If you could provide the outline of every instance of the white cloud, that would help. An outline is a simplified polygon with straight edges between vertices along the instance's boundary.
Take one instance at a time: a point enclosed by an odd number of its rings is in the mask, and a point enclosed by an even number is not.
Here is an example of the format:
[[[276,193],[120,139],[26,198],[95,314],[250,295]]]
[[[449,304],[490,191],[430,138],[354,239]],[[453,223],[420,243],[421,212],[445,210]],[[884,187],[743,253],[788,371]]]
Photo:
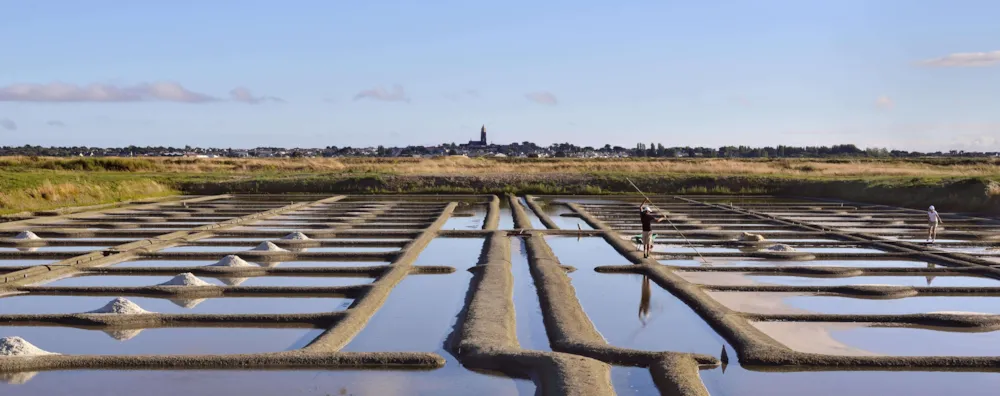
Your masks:
[[[58,120],[51,120],[46,123],[48,126],[59,127],[64,127],[67,125],[63,122]]]
[[[283,99],[271,96],[263,96],[257,97],[252,94],[249,89],[242,87],[237,87],[230,91],[230,96],[231,100],[244,103],[253,104],[257,104],[268,101],[281,103],[285,102]]]
[[[877,98],[875,104],[877,108],[885,110],[891,110],[894,106],[894,101],[887,96],[884,95]]]
[[[63,83],[35,84],[22,83],[0,87],[0,101],[19,102],[47,102],[52,103],[79,102],[109,103],[155,101],[182,103],[206,103],[222,101],[219,97],[192,91],[175,82],[162,81],[164,82],[143,83],[132,85],[119,85],[100,83],[85,85],[78,85]],[[229,92],[230,100],[243,103],[254,104],[268,101],[283,102],[280,98],[269,96],[253,96],[248,88],[238,87]]]
[[[18,128],[17,124],[12,120],[5,118],[0,118],[0,128],[13,131],[13,130],[17,130]]]
[[[926,66],[937,67],[977,67],[992,66],[1000,64],[1000,50],[996,51],[986,52],[958,53],[950,54],[943,57],[925,60],[918,63]]]
[[[361,91],[354,96],[354,100],[370,99],[382,101],[399,102],[410,102],[410,98],[406,94],[404,88],[397,83],[390,92],[382,87],[378,87],[371,89]]]
[[[92,84],[84,86],[62,83],[36,84],[16,84],[0,87],[0,101],[33,102],[119,102],[162,101],[188,103],[202,103],[215,101],[219,99],[208,95],[191,91],[174,82],[157,82],[125,86],[118,86],[110,84]]]
[[[555,105],[559,102],[555,95],[549,92],[545,91],[539,91],[526,94],[525,97],[529,100],[536,103],[540,104],[549,105]]]

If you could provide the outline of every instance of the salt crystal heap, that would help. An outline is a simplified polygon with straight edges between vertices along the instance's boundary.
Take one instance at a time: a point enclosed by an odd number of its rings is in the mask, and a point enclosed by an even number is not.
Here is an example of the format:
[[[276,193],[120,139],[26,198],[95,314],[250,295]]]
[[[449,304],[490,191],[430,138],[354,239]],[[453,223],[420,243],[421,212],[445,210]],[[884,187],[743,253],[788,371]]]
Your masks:
[[[45,351],[33,345],[20,337],[12,336],[14,337],[8,337],[0,338],[0,356],[33,356],[54,355],[55,353]]]
[[[279,247],[270,241],[266,241],[261,243],[249,251],[254,251],[277,252],[287,252],[287,250]]]
[[[30,231],[23,231],[19,233],[12,239],[17,240],[38,240],[42,239],[34,233]]]
[[[303,233],[301,232],[293,232],[281,238],[283,240],[310,240],[310,238]]]
[[[209,266],[234,267],[243,267],[254,266],[247,262],[238,256],[236,255],[227,255],[217,262]]]
[[[149,313],[149,311],[144,310],[136,304],[127,299],[119,297],[110,302],[100,309],[88,312],[88,313],[101,314],[140,314]]]
[[[739,241],[748,242],[761,242],[765,241],[764,236],[747,232],[743,232],[738,238]]]
[[[770,251],[779,252],[794,252],[795,250],[794,248],[788,245],[784,244],[776,244],[766,248],[766,250]]]
[[[165,283],[161,283],[160,286],[212,286],[212,284],[204,281],[200,279],[191,273],[185,273],[178,275]]]

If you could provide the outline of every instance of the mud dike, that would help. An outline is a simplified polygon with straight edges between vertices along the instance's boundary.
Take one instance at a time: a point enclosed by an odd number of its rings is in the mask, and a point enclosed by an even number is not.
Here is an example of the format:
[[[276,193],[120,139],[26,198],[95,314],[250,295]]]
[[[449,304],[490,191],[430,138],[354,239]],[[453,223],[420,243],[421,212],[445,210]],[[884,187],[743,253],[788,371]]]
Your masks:
[[[335,369],[330,385],[349,383],[351,388],[322,389],[322,394],[410,394],[526,393],[591,395],[630,394],[781,394],[780,379],[757,381],[773,388],[742,388],[719,373],[736,366],[743,377],[769,371],[838,373],[871,370],[933,371],[937,370],[988,371],[1000,363],[1000,355],[948,353],[949,335],[988,334],[1000,328],[1000,311],[987,304],[945,304],[940,299],[1000,298],[1000,257],[992,250],[1000,225],[988,219],[949,215],[935,245],[920,243],[924,213],[882,206],[770,198],[654,197],[666,220],[656,224],[655,255],[645,260],[630,238],[639,233],[637,197],[392,196],[226,195],[180,198],[0,223],[0,338],[12,339],[10,350],[38,350],[51,353],[14,353],[0,358],[0,379],[5,392],[28,388],[68,370],[116,370],[122,377],[135,370],[248,370],[258,377],[297,384],[296,373]],[[939,348],[933,356],[920,355],[917,340],[913,350],[881,350],[837,336],[841,332],[891,329],[896,344],[911,331],[932,331]],[[73,344],[74,336],[98,332],[106,336],[89,347]],[[820,384],[811,383],[796,394],[822,394]],[[884,304],[924,300],[937,302],[928,306]],[[636,295],[627,308],[617,305],[622,294]],[[384,378],[408,378],[398,389]]]

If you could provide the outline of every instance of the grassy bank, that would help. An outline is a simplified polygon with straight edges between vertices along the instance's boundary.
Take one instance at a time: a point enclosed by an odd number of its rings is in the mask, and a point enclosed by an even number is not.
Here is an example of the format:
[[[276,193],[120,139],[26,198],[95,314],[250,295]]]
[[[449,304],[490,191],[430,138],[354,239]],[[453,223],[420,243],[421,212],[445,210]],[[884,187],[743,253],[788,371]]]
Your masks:
[[[169,184],[131,174],[94,175],[84,174],[75,175],[62,173],[56,174],[33,172],[0,174],[0,214],[6,214],[47,210],[63,207],[95,205],[170,195],[180,193]]]
[[[613,194],[633,191],[626,178],[633,180],[645,191],[666,194],[769,194],[833,198],[914,207],[934,204],[948,211],[1000,213],[1000,161],[988,159],[852,160],[837,159],[821,160],[636,159],[632,160],[531,159],[472,159],[461,157],[430,159],[204,159],[182,158],[44,158],[0,157],[0,213],[40,210],[72,205],[88,205],[166,195],[181,192],[196,194],[237,193],[508,193],[555,194]]]

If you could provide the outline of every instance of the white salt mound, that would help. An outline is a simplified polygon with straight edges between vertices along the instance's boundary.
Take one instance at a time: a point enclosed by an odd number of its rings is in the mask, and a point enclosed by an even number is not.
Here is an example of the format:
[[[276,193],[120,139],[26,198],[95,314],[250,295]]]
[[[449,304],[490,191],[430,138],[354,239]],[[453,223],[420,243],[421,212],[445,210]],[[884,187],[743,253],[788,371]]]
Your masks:
[[[293,232],[281,238],[281,239],[286,240],[309,240],[310,238],[303,233],[299,232]]]
[[[287,250],[281,248],[269,241],[265,241],[260,244],[256,247],[250,250],[253,251],[257,251],[278,252],[286,252]]]
[[[138,314],[149,313],[149,311],[144,310],[136,304],[127,299],[120,297],[118,297],[107,304],[103,307],[97,310],[88,312],[88,313],[107,314]]]
[[[788,245],[784,244],[776,244],[766,248],[766,250],[770,251],[781,252],[794,252],[795,250],[794,248]]]
[[[238,256],[236,255],[227,255],[220,260],[214,264],[211,264],[211,266],[239,267],[254,266],[247,262]]]
[[[34,233],[30,231],[23,231],[19,233],[12,239],[19,240],[38,240],[42,239]]]
[[[761,235],[747,232],[743,232],[739,237],[739,241],[752,242],[758,242],[765,241],[765,238]]]
[[[212,284],[204,281],[200,279],[191,273],[184,273],[174,277],[170,281],[160,284],[162,286],[211,286]]]
[[[54,353],[45,351],[33,345],[22,338],[14,336],[15,337],[8,337],[0,338],[0,356],[32,356],[53,355]]]

